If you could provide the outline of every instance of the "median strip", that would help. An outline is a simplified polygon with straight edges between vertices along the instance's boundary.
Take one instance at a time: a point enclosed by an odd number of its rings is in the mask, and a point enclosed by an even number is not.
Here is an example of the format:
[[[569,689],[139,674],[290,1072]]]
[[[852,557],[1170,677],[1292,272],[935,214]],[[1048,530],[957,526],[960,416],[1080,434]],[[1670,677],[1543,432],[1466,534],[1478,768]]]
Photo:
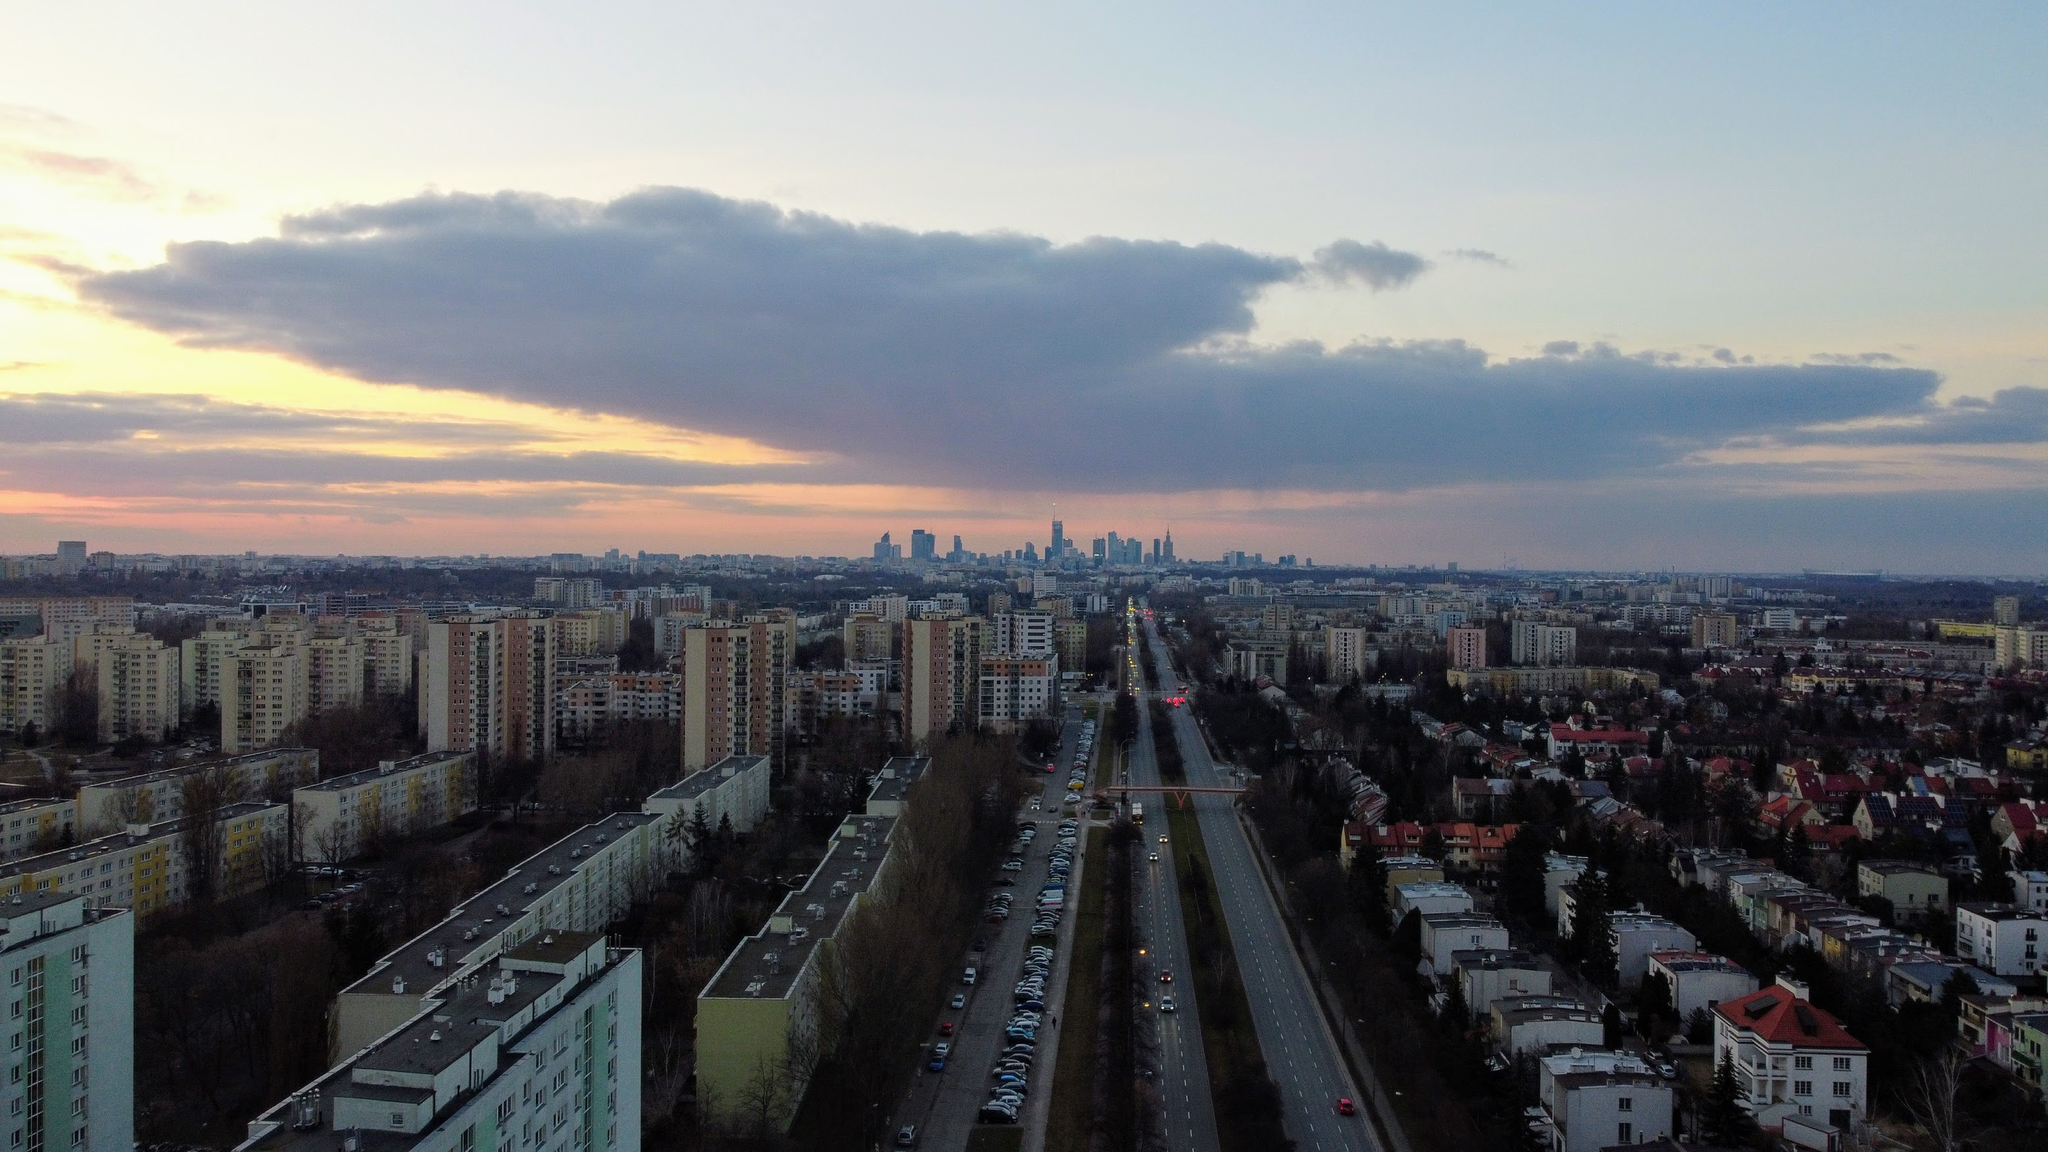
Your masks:
[[[1100,962],[1105,932],[1105,884],[1087,876],[1075,914],[1062,1015],[1067,1025],[1057,1052],[1044,1146],[1048,1151],[1088,1147],[1094,1100],[1102,966]],[[1090,828],[1084,860],[1092,864],[1106,860],[1108,829],[1099,826]]]

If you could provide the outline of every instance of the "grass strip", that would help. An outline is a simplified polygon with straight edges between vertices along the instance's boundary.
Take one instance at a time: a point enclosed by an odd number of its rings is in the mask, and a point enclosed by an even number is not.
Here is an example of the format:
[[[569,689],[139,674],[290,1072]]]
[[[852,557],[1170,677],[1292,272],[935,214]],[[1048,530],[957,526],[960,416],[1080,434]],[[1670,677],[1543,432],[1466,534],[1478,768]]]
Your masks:
[[[1279,1131],[1280,1097],[1267,1069],[1213,878],[1214,874],[1194,809],[1174,807],[1166,813],[1173,838],[1179,895],[1197,990],[1197,1003],[1220,1144],[1223,1152],[1267,1152],[1276,1146],[1274,1134]]]
[[[1050,1150],[1087,1148],[1092,1118],[1097,1049],[1096,1034],[1101,992],[1101,957],[1106,926],[1105,922],[1106,870],[1100,876],[1088,875],[1076,913],[1062,1014],[1065,1023],[1054,1072],[1044,1148]],[[1086,859],[1101,868],[1108,854],[1108,828],[1097,826],[1087,831]]]
[[[1019,1126],[980,1126],[971,1130],[966,1146],[966,1152],[1019,1152],[1022,1146],[1023,1132]]]

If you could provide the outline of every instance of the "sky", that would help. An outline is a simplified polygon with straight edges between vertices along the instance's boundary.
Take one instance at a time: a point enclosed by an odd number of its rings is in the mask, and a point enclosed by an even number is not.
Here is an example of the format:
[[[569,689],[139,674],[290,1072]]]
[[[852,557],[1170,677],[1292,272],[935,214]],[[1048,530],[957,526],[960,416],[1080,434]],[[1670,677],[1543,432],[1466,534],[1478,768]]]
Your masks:
[[[45,5],[11,11],[0,97],[0,553],[49,552],[60,537],[118,551],[421,554],[631,550],[864,555],[879,532],[924,528],[983,552],[1045,543],[1055,515],[1073,536],[1172,534],[1183,557],[1240,549],[1340,563],[1756,571],[1813,568],[2032,575],[2048,572],[2048,110],[2048,8],[2023,5],[769,4]]]

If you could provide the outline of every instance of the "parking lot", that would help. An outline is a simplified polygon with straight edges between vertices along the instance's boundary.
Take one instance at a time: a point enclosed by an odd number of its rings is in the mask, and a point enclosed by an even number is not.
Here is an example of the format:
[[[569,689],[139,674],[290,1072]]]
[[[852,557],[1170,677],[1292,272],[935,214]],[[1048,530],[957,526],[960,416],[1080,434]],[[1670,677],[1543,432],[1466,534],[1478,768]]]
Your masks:
[[[973,1127],[980,1121],[1029,1123],[1042,1115],[1058,1033],[1057,1013],[1065,983],[1066,949],[1071,933],[1064,907],[1072,899],[1047,887],[1065,882],[1079,866],[1081,820],[1075,815],[1073,843],[1062,847],[1062,800],[1068,795],[1069,769],[1086,736],[1078,708],[1070,710],[1055,771],[1045,775],[1043,789],[1018,817],[1019,837],[1002,870],[992,876],[977,950],[960,957],[960,969],[975,968],[975,983],[954,986],[954,1006],[942,1013],[940,1029],[926,1043],[918,1075],[895,1123],[914,1125],[916,1148],[963,1149]]]

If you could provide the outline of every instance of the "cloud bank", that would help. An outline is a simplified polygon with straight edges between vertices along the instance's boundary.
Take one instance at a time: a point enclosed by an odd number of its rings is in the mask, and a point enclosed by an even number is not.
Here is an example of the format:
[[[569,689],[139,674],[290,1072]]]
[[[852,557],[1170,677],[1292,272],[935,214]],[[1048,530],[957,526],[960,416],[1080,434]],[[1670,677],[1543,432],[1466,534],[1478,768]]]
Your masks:
[[[1499,359],[1460,341],[1270,346],[1254,343],[1255,304],[1272,287],[1318,280],[1389,291],[1413,285],[1431,263],[1380,242],[1334,241],[1306,260],[1220,245],[1100,238],[1064,245],[1028,235],[921,232],[862,224],[666,187],[595,203],[524,194],[430,195],[287,217],[275,238],[175,244],[157,267],[80,276],[80,296],[119,317],[198,346],[271,351],[354,376],[628,415],[835,458],[839,474],[892,483],[1104,492],[1303,487],[1362,490],[1638,476],[1681,466],[1690,454],[1735,440],[1816,438],[1804,428],[1875,421],[1864,443],[1983,437],[2017,411],[2041,439],[2041,390],[2019,389],[1982,408],[1936,406],[1937,375],[1868,357],[1842,356],[1802,365],[1699,364],[1559,340],[1535,357]]]

